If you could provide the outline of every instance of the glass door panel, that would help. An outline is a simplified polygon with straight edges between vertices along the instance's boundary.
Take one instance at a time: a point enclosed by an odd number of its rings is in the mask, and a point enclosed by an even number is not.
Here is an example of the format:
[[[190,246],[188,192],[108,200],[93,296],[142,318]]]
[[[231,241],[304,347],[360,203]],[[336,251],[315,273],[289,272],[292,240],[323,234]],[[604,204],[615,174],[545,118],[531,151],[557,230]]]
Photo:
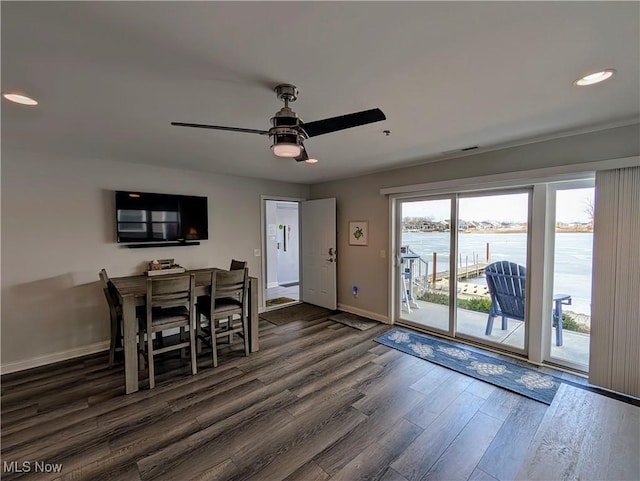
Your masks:
[[[525,328],[526,302],[520,288],[525,286],[527,259],[529,206],[529,191],[459,196],[458,205],[458,247],[457,270],[458,274],[456,308],[456,335],[516,352],[525,352]],[[484,270],[490,264],[499,261],[509,262],[498,267],[494,285],[503,284],[503,293],[494,297],[492,326],[489,322],[492,300]]]
[[[450,326],[452,320],[449,297],[449,278],[451,251],[451,235],[450,222],[452,210],[453,197],[434,199],[404,200],[399,203],[399,215],[401,226],[399,239],[400,245],[398,284],[399,320],[410,324],[448,333],[452,333]]]
[[[554,275],[553,293],[554,297],[553,326],[551,333],[550,361],[585,371],[588,371],[590,334],[593,227],[594,187],[562,189],[556,191]],[[558,329],[558,316],[562,318],[561,330]]]

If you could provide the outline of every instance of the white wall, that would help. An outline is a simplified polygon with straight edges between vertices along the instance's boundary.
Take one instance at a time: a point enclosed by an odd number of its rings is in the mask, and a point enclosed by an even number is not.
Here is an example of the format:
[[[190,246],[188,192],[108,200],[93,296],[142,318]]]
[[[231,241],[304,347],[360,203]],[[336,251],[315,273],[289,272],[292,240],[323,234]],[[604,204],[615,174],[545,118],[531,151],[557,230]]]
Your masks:
[[[557,166],[636,156],[640,154],[640,126],[636,124],[629,126],[562,138],[454,159],[388,171],[365,176],[318,184],[311,186],[311,199],[335,197],[337,201],[338,219],[338,303],[340,307],[378,319],[388,319],[389,261],[389,204],[387,196],[380,195],[380,189],[392,187],[518,172]],[[369,246],[348,246],[347,228],[349,220],[369,220]],[[352,296],[351,287],[356,284],[359,289],[357,298]],[[380,255],[383,250],[386,258]]]
[[[260,226],[260,195],[303,197],[308,196],[308,186],[164,168],[157,168],[131,163],[86,159],[75,159],[2,149],[2,279],[1,360],[3,373],[97,351],[108,345],[109,333],[108,310],[98,279],[98,272],[103,266],[112,277],[143,273],[148,261],[157,258],[175,258],[176,262],[187,268],[214,266],[227,267],[232,258],[247,260],[251,276],[261,277],[261,259],[254,256],[254,249],[261,249]],[[114,190],[131,190],[207,196],[209,200],[209,240],[201,242],[201,246],[130,249],[115,244]]]

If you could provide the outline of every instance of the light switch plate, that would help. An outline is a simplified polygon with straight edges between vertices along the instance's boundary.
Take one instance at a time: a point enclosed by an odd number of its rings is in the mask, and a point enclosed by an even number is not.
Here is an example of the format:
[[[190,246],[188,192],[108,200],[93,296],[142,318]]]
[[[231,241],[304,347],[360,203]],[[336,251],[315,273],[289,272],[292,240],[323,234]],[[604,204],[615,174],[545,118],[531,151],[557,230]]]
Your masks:
[[[255,257],[259,257],[261,256],[261,252],[260,249],[254,249],[254,255]]]

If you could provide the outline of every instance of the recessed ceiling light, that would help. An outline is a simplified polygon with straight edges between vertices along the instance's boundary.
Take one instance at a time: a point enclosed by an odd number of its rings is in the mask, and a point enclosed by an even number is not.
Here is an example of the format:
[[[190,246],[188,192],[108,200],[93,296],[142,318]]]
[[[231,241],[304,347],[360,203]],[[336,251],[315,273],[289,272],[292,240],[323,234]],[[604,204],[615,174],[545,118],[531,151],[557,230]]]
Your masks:
[[[12,102],[31,106],[38,105],[38,101],[34,99],[23,94],[12,92],[3,93],[3,97]]]
[[[585,86],[595,84],[606,80],[613,76],[617,71],[614,69],[607,69],[592,73],[574,81],[574,84],[580,86]]]
[[[318,159],[313,158],[309,158],[305,160],[306,163],[313,164],[318,162]]]

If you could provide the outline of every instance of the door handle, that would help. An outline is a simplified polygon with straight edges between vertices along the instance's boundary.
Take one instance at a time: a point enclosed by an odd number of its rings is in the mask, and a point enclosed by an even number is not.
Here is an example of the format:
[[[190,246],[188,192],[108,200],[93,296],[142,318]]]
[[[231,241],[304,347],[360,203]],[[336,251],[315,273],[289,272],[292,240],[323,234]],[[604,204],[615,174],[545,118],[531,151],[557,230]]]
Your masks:
[[[330,263],[334,262],[334,259],[333,258],[326,259],[327,262],[332,262]]]

